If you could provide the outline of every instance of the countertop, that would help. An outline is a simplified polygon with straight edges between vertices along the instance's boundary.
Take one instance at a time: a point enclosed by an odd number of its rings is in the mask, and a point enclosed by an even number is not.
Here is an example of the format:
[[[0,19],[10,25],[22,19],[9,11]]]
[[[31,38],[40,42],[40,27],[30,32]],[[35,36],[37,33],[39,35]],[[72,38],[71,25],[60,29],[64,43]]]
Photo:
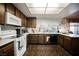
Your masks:
[[[60,34],[58,33],[41,33],[37,32],[39,33],[28,33],[31,34]]]
[[[79,35],[73,34],[63,34],[59,33],[62,35],[67,36],[73,38],[79,38]]]
[[[71,34],[67,33],[69,34],[57,33],[28,33],[31,34],[58,34],[70,37],[75,38],[79,38],[79,35],[73,34]]]
[[[68,34],[56,33],[25,33],[22,35],[34,34],[58,34],[70,37],[75,38],[79,38],[79,35],[72,34]],[[13,41],[17,39],[18,38],[13,38],[11,39],[0,39],[0,46],[2,46]]]
[[[11,42],[15,40],[16,39],[0,39],[0,46],[2,46]]]
[[[2,46],[9,43],[18,39],[20,37],[15,37],[17,38],[7,39],[0,39],[0,46]],[[30,33],[25,33],[21,36],[25,35],[28,35]]]

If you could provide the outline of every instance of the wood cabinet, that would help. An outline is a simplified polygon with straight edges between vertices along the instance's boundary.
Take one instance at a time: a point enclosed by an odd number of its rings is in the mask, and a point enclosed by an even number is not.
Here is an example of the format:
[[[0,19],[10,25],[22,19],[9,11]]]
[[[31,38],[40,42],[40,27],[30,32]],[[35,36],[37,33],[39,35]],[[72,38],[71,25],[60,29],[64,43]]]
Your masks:
[[[28,18],[22,13],[21,12],[21,11],[16,8],[12,3],[0,3],[0,24],[3,25],[5,24],[5,12],[8,12],[20,18],[21,18],[22,22],[21,20],[22,24],[23,27],[36,28],[36,18],[34,17],[28,17]]]
[[[27,21],[27,17],[25,15],[24,18],[24,26],[27,27],[28,27]]]
[[[45,42],[45,36],[43,34],[39,34],[39,42],[40,44],[44,44]]]
[[[49,39],[47,41],[47,37],[51,35],[48,34],[30,34],[26,37],[29,37],[27,38],[28,44],[35,44],[33,43],[42,44],[50,44]]]
[[[21,13],[16,7],[16,10],[15,15],[20,18],[21,18]]]
[[[69,52],[71,49],[71,38],[64,36],[64,48],[68,50]]]
[[[1,47],[0,48],[0,55],[3,56],[14,56],[14,43],[12,42],[10,43],[9,43]]]
[[[5,24],[5,4],[0,3],[0,24]]]
[[[32,26],[30,27],[35,28],[36,28],[36,19],[33,19],[32,22]]]
[[[63,47],[64,43],[63,35],[58,35],[57,43]]]
[[[64,35],[60,35],[59,33],[58,38],[58,44],[60,45],[70,53],[72,54],[70,55],[79,55],[79,45],[78,47],[79,43],[79,38],[66,36]],[[60,43],[64,42],[63,43],[63,44]],[[62,40],[63,38],[63,42]]]
[[[25,14],[21,14],[22,26],[25,27],[24,15]]]
[[[64,36],[64,48],[73,55],[79,55],[79,45],[78,47],[79,43],[79,38],[70,37]]]
[[[29,18],[28,19],[28,28],[36,28],[36,18],[34,16],[33,18],[31,17]]]
[[[7,3],[6,6],[6,11],[10,13],[15,15],[15,13],[16,9],[14,5],[10,3]]]
[[[33,35],[31,34],[29,35],[28,36],[28,42],[29,44],[33,43],[39,43],[38,40],[39,42],[39,38],[38,35],[34,34]]]
[[[28,20],[26,16],[25,19],[25,27],[28,27]]]

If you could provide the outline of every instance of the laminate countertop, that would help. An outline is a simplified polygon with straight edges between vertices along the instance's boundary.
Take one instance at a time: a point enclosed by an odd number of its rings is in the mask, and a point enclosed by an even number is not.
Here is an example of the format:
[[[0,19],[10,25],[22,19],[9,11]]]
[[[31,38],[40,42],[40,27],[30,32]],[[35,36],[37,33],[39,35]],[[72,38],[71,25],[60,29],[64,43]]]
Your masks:
[[[79,38],[79,35],[73,34],[71,34],[67,33],[69,34],[57,33],[28,33],[31,34],[58,34],[66,36],[73,38]]]
[[[16,39],[0,39],[0,46],[2,46],[11,42],[15,40]]]
[[[9,43],[18,39],[20,37],[14,37],[16,38],[5,39],[1,39],[0,37],[0,46],[2,46]],[[29,34],[27,33],[25,33],[21,36]]]
[[[62,35],[67,36],[73,38],[79,38],[79,35],[73,34],[59,34]]]

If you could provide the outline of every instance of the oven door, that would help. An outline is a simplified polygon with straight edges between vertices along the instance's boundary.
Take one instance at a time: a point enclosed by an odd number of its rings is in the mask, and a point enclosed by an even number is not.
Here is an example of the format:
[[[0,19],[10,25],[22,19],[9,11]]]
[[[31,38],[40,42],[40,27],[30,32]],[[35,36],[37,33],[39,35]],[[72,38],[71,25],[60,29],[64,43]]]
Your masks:
[[[22,36],[18,38],[14,41],[14,46],[15,50],[14,48],[15,56],[21,56],[25,53],[26,49],[26,39],[24,39],[24,36]]]

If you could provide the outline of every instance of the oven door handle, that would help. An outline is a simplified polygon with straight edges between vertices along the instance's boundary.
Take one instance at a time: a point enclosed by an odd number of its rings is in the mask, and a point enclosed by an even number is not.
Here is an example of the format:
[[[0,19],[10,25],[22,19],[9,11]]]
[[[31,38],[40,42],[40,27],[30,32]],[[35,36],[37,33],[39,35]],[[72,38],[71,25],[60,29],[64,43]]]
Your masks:
[[[16,41],[18,42],[18,50],[21,50],[23,46],[21,46],[20,41]]]

